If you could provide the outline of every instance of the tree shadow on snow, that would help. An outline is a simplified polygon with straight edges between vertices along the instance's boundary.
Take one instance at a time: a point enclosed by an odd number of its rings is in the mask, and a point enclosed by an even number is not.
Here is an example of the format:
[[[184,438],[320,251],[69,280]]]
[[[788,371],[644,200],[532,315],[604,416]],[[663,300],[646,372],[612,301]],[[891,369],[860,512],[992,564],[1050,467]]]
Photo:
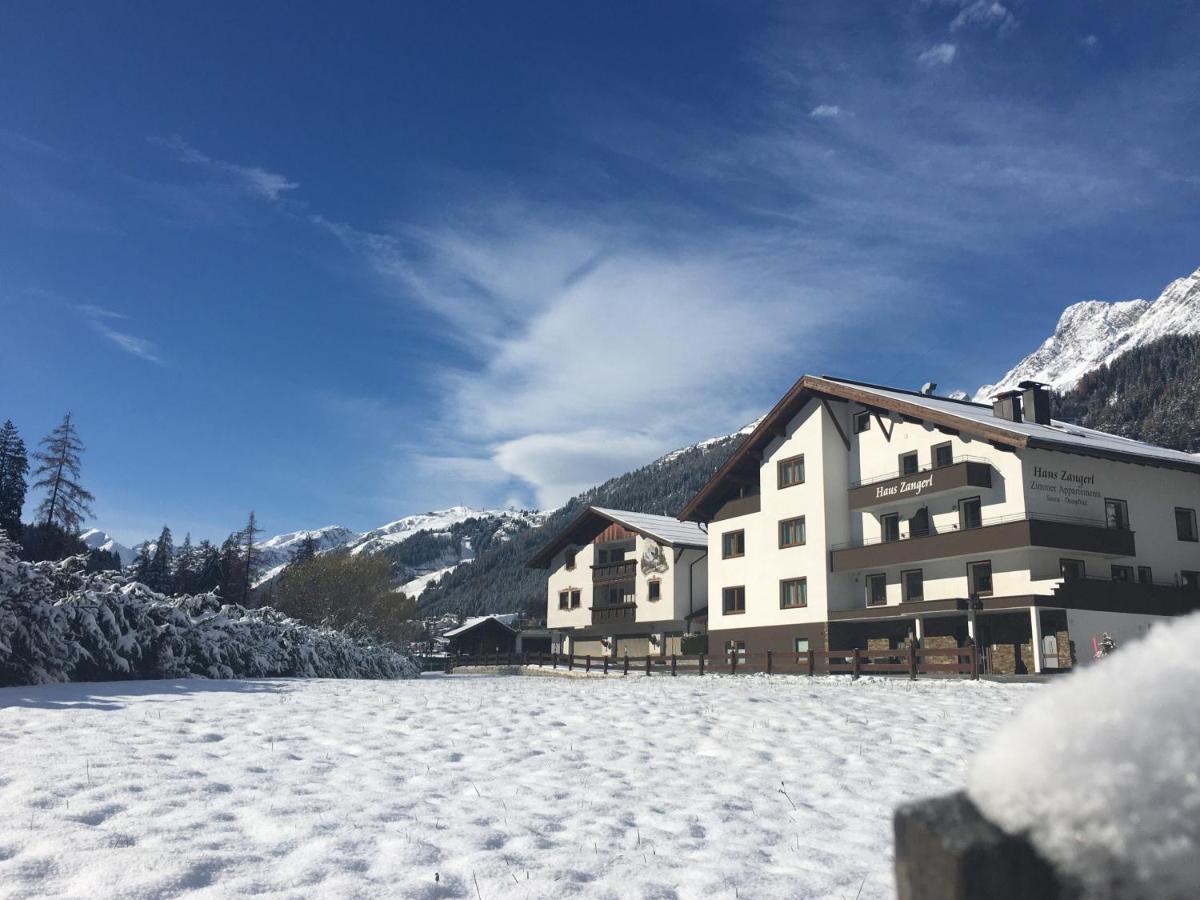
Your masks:
[[[175,702],[195,694],[212,693],[282,693],[291,689],[289,683],[283,680],[195,679],[167,679],[156,681],[83,682],[0,688],[0,708],[13,707],[48,709],[86,709],[108,711],[124,709],[126,704],[122,701],[132,698],[150,698],[143,702]]]

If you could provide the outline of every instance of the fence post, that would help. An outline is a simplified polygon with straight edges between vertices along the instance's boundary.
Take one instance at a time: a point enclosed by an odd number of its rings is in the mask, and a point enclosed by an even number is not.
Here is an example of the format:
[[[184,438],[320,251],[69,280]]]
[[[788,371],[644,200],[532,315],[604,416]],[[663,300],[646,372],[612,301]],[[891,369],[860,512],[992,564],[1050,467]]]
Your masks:
[[[651,658],[648,652],[645,658],[645,673],[648,677],[651,673]]]
[[[856,647],[853,652],[852,665],[852,679],[856,679],[859,678],[860,672],[860,668],[859,651]]]
[[[772,664],[773,660],[772,651],[767,649],[766,654],[766,674],[772,674],[773,665]]]
[[[702,676],[704,674],[705,660],[705,654],[700,654],[698,657],[698,674]]]
[[[806,666],[807,674],[810,678],[814,675],[815,667],[815,657],[814,653],[811,649],[806,651],[807,661]]]
[[[590,674],[591,659],[590,654],[585,654],[585,672]]]
[[[513,651],[509,649],[508,654],[508,667],[512,667],[513,663]]]
[[[628,676],[629,670],[629,660],[627,652],[624,655],[623,674]]]
[[[737,657],[738,652],[735,647],[729,654],[730,666],[730,674],[732,675],[736,673]]]
[[[976,645],[971,645],[969,648],[970,678],[977,681],[979,677],[979,668],[978,649]]]
[[[567,655],[567,667],[568,671],[573,671],[573,665],[574,655],[573,652]]]
[[[606,654],[603,658],[603,674],[607,675],[609,670],[609,656]]]
[[[910,643],[908,647],[908,664],[910,680],[916,680],[918,672],[917,665],[917,661],[915,645]]]
[[[676,676],[676,670],[677,658],[675,654],[671,654],[671,674],[673,677]]]
[[[445,674],[450,675],[452,672],[453,666],[452,659],[448,654],[444,663]]]
[[[552,654],[552,668],[557,669],[558,664],[558,660],[559,654],[556,652]]]

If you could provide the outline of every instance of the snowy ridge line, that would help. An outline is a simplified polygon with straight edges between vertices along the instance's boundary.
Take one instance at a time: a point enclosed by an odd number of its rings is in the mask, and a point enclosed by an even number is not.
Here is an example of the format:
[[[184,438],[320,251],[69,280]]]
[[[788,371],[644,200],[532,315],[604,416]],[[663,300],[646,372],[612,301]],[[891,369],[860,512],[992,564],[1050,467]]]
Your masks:
[[[1170,283],[1153,302],[1140,299],[1114,302],[1091,300],[1074,303],[1064,310],[1053,333],[1039,348],[1019,362],[994,384],[984,385],[975,392],[975,402],[989,402],[994,393],[1015,387],[1020,381],[1030,380],[1048,383],[1055,391],[1064,392],[1073,389],[1085,374],[1111,362],[1130,350],[1170,335],[1200,334],[1200,268],[1191,274]]]

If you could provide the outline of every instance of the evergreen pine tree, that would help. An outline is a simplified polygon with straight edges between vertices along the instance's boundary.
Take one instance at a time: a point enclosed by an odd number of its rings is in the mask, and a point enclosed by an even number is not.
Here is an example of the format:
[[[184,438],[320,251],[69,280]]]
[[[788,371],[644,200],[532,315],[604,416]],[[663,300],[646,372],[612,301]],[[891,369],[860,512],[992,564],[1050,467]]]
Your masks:
[[[173,589],[173,564],[174,550],[172,534],[168,526],[164,525],[157,542],[155,550],[148,567],[146,583],[152,590],[161,593],[171,593]]]
[[[303,563],[316,557],[319,549],[316,538],[311,533],[307,533],[297,548],[293,553],[290,562],[294,564]]]
[[[25,477],[29,471],[26,448],[11,420],[6,420],[0,431],[0,531],[5,532],[14,541],[19,541],[21,534],[21,517],[27,486]]]
[[[245,606],[249,605],[253,581],[260,567],[261,555],[255,544],[255,538],[262,530],[257,526],[255,513],[252,509],[249,515],[247,525],[242,533],[243,543],[243,576],[241,588],[240,603]]]
[[[178,551],[173,573],[173,589],[176,594],[196,594],[197,568],[198,557],[195,549],[191,543],[190,532],[185,534],[185,538]]]
[[[135,580],[143,584],[148,584],[152,559],[149,549],[148,542],[143,542],[138,549],[131,567],[133,576]]]
[[[47,495],[39,506],[38,514],[45,525],[56,524],[69,534],[77,534],[85,515],[93,514],[89,505],[95,498],[80,485],[80,455],[84,449],[68,412],[61,423],[40,442],[41,449],[33,455],[38,464],[34,474],[39,477],[33,487],[47,490]]]
[[[222,544],[219,557],[219,576],[217,588],[222,598],[228,603],[239,603],[241,596],[240,592],[245,579],[242,576],[241,541],[241,532],[230,535]]]
[[[195,593],[206,593],[217,589],[221,581],[221,553],[209,540],[202,540],[196,550],[197,559],[195,580],[192,587]]]

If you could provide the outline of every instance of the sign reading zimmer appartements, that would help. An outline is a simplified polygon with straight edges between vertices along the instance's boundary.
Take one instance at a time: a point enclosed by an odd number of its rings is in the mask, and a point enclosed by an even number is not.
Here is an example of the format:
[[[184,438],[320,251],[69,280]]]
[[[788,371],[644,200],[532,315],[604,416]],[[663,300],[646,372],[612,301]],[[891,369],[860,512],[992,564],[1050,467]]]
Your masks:
[[[1033,477],[1030,483],[1031,497],[1037,497],[1051,504],[1059,504],[1075,507],[1088,507],[1092,499],[1102,499],[1102,493],[1095,489],[1096,481],[1095,473],[1086,474],[1064,468],[1051,468],[1035,465],[1033,469]]]

